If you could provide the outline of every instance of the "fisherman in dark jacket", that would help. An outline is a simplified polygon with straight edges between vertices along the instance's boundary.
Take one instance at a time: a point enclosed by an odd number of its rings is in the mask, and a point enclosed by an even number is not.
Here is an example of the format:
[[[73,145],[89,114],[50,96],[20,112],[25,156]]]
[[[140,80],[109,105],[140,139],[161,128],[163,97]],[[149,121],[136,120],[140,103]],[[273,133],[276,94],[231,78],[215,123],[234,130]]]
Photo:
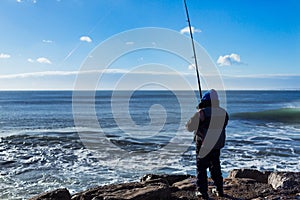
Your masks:
[[[194,131],[195,136],[196,148],[196,153],[197,157],[196,161],[197,165],[197,187],[196,196],[200,196],[204,199],[209,199],[208,195],[207,168],[209,168],[211,176],[213,180],[217,190],[217,196],[224,196],[223,187],[223,179],[221,170],[220,159],[220,150],[224,147],[225,143],[225,129],[227,125],[228,121],[228,115],[226,111],[219,106],[219,100],[218,95],[216,91],[212,89],[205,93],[202,98],[200,103],[197,107],[198,111],[194,115],[188,122],[186,125],[187,130],[191,132]]]

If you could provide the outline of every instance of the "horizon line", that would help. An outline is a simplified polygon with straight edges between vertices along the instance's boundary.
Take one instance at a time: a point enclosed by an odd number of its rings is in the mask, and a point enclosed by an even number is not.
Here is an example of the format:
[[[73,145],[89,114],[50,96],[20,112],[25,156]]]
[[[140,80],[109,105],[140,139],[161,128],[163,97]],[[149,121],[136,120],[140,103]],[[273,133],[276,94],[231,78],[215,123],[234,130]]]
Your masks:
[[[28,91],[29,92],[33,91],[42,92],[48,92],[46,91],[53,92],[58,91],[58,92],[62,91],[60,92],[67,91],[65,92],[82,91],[86,92],[93,91],[189,91],[200,92],[196,89],[192,90],[176,90],[158,89],[150,89],[136,90],[126,89],[122,90],[104,89],[88,90],[83,89],[79,90],[71,89],[0,89],[0,92],[21,92],[25,91],[24,92]],[[246,88],[244,89],[227,89],[223,91],[299,91],[300,91],[300,88],[295,88],[277,89],[256,89]],[[201,91],[206,91],[211,89],[204,89]],[[222,91],[222,90],[215,89],[218,91]]]

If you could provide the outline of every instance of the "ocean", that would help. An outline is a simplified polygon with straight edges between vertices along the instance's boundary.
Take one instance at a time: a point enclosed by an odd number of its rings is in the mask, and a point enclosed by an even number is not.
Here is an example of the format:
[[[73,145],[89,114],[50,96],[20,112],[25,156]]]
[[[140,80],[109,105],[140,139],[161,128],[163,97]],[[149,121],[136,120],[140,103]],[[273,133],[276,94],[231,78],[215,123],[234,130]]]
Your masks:
[[[99,185],[133,181],[137,181],[143,175],[149,173],[189,174],[195,175],[195,149],[193,141],[193,134],[186,131],[184,125],[196,111],[198,93],[183,91],[174,92],[168,91],[126,91],[115,93],[111,91],[84,92],[76,96],[70,91],[0,91],[0,199],[26,199],[42,192],[58,188],[65,187],[74,193]],[[222,104],[228,111],[230,119],[227,129],[226,147],[222,150],[221,160],[223,175],[227,176],[230,170],[237,168],[249,168],[261,170],[284,171],[300,171],[300,91],[226,91],[222,97]]]

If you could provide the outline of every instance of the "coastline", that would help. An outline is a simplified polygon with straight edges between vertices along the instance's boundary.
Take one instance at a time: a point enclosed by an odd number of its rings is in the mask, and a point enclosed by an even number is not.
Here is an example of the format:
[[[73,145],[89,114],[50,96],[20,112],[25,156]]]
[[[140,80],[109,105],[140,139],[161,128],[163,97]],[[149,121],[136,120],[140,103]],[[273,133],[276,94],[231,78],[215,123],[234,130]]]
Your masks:
[[[165,174],[161,175],[151,174],[147,174],[142,177],[139,182],[135,182],[107,185],[93,188],[71,195],[69,191],[65,188],[43,193],[37,196],[30,198],[30,200],[115,200],[119,199],[138,200],[154,200],[158,199],[165,200],[177,200],[200,199],[195,196],[195,177],[190,175],[171,175]],[[231,171],[228,177],[224,179],[224,189],[225,197],[218,197],[213,194],[214,188],[212,180],[209,178],[209,191],[210,199],[232,199],[236,200],[243,199],[251,199],[260,200],[265,199],[269,200],[274,199],[300,199],[300,172],[276,172],[266,171],[262,172],[257,170],[247,169],[237,169]]]

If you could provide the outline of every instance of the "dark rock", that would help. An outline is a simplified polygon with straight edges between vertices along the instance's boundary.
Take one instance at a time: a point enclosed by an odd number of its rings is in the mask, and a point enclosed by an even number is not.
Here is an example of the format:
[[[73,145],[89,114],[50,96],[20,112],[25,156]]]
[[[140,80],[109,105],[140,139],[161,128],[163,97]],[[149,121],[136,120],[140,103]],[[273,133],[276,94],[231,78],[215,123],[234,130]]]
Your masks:
[[[127,199],[136,200],[141,200],[164,199],[169,199],[171,193],[168,185],[162,182],[143,183],[133,182],[134,183],[129,183],[113,185],[104,186],[95,188],[76,194],[72,198],[72,200],[118,200],[123,200]]]
[[[229,178],[244,178],[253,179],[258,182],[264,183],[268,183],[268,177],[270,173],[271,172],[261,172],[257,170],[249,169],[234,169],[236,170],[232,170],[229,175]]]
[[[269,175],[268,180],[268,182],[273,188],[277,190],[278,189],[291,190],[296,192],[300,192],[300,173],[290,172],[273,172]]]
[[[59,189],[52,191],[44,193],[43,193],[37,196],[30,199],[28,200],[71,200],[71,196],[69,192],[66,188],[62,188],[64,189]]]
[[[155,200],[194,200],[199,199],[195,196],[196,182],[196,178],[188,175],[162,175],[148,174],[141,178],[141,182],[136,182],[110,185],[93,188],[76,194],[72,196],[72,200]],[[234,170],[230,173],[229,177],[224,179],[224,189],[225,197],[218,197],[211,191],[215,190],[212,179],[208,179],[209,186],[208,189],[208,193],[212,200],[241,200],[248,199],[259,200],[296,199],[300,199],[300,172],[260,172],[256,170],[243,170]],[[55,191],[45,193],[31,199],[32,200],[67,200],[71,199],[69,192],[65,189],[60,189]]]
[[[227,178],[225,179],[224,180],[224,193],[227,195],[228,199],[251,199],[270,194],[272,194],[273,190],[273,188],[269,185],[264,183],[258,182],[253,179],[245,178]]]
[[[173,185],[176,181],[177,182],[193,177],[190,175],[170,175],[164,174],[160,175],[154,174],[146,174],[148,175],[144,175],[140,180],[140,182],[144,182],[157,179],[163,179],[167,181],[169,185]]]
[[[191,191],[191,190],[195,191],[196,187],[196,179],[194,178],[190,178],[177,182],[175,182],[172,186],[172,187],[177,189],[178,190],[187,190]]]

